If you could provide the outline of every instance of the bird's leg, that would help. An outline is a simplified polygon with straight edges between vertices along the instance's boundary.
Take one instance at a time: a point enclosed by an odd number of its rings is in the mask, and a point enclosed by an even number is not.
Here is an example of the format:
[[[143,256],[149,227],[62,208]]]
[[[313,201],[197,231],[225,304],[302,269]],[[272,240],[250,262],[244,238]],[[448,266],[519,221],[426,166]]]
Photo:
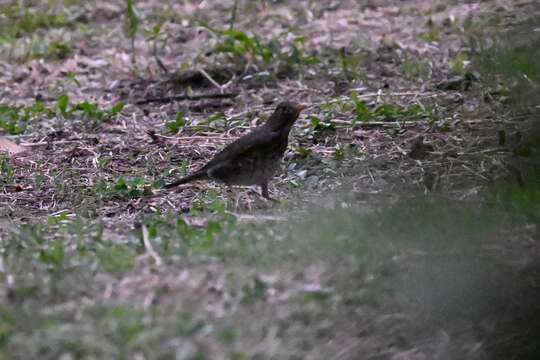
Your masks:
[[[261,194],[265,199],[273,201],[277,201],[277,200],[271,197],[270,197],[268,189],[268,183],[266,182],[267,183],[260,184],[261,190]]]
[[[241,195],[233,186],[229,184],[228,187],[228,191],[230,194],[232,199],[234,199],[234,209],[237,210],[238,210],[239,202]]]
[[[260,184],[261,190],[261,194],[264,198],[269,199],[271,199],[269,195],[268,187],[268,183],[262,183],[264,184]]]

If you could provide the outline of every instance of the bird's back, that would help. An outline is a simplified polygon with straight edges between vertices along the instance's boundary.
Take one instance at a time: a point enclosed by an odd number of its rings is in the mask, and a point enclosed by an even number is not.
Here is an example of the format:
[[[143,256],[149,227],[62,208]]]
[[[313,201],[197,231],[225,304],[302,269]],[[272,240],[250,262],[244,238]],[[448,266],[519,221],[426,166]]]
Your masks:
[[[278,131],[273,131],[263,125],[255,129],[227,146],[214,157],[202,170],[206,172],[210,178],[232,184],[249,185],[258,184],[268,181],[276,172],[287,145],[288,134]]]

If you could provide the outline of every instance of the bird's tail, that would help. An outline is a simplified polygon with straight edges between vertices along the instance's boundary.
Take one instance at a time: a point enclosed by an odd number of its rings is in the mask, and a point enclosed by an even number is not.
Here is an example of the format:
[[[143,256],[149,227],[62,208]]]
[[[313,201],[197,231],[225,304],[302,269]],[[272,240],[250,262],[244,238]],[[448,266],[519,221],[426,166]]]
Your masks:
[[[198,171],[194,173],[180,179],[171,183],[164,185],[163,189],[169,189],[192,181],[206,179],[207,175],[205,171]]]

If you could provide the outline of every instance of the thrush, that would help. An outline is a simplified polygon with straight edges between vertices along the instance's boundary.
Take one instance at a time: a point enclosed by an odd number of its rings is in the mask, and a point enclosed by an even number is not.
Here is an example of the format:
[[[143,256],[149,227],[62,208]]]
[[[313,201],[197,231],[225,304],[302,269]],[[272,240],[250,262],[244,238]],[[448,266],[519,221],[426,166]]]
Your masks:
[[[282,102],[264,124],[231,143],[218,153],[206,164],[196,171],[178,180],[164,186],[164,188],[170,188],[197,180],[214,180],[230,185],[260,185],[262,196],[269,199],[268,184],[277,171],[287,146],[289,133],[300,113],[306,106],[292,102]]]

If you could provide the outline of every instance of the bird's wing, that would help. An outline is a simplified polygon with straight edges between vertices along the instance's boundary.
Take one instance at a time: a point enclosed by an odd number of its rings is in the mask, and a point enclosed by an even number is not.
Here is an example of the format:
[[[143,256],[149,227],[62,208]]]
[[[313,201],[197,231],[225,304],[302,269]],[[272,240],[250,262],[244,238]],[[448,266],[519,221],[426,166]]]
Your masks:
[[[214,167],[220,163],[229,162],[235,162],[237,159],[246,155],[260,151],[270,150],[272,146],[280,138],[280,133],[266,129],[257,128],[250,133],[240,138],[228,145],[216,155],[215,155],[213,159],[204,166],[205,169],[209,169]]]

